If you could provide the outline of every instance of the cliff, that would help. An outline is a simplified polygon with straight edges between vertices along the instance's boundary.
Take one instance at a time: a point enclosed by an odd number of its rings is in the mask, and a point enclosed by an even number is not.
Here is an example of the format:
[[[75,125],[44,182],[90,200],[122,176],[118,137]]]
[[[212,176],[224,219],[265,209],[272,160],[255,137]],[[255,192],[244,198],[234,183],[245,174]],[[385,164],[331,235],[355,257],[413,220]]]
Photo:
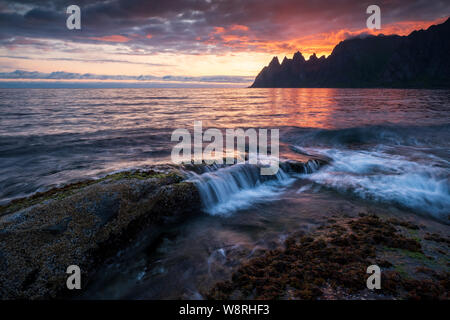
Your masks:
[[[306,61],[300,52],[295,53],[292,59],[284,58],[281,65],[277,57],[273,58],[269,65],[263,68],[257,76],[251,87],[255,88],[286,87],[354,87],[358,88],[371,87],[416,88],[450,88],[450,82],[450,28],[450,18],[440,25],[434,25],[425,30],[415,31],[407,36],[401,36],[393,35],[389,36],[381,35],[350,39],[340,42],[333,50],[329,57],[324,56],[317,58],[315,54]]]

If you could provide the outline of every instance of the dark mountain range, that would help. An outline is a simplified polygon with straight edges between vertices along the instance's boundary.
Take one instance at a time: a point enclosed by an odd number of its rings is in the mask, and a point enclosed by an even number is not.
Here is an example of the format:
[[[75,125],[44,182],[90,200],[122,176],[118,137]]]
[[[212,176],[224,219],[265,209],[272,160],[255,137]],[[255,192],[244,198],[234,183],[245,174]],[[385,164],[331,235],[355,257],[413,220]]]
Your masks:
[[[354,87],[358,88],[369,87],[414,88],[450,88],[450,18],[440,25],[434,25],[425,30],[415,31],[407,36],[383,35],[349,39],[341,42],[334,48],[330,56],[317,58],[315,54],[306,61],[300,52],[295,53],[292,59],[284,58],[281,65],[277,57],[273,58],[269,65],[263,68],[256,78],[251,87],[256,88],[285,87]]]

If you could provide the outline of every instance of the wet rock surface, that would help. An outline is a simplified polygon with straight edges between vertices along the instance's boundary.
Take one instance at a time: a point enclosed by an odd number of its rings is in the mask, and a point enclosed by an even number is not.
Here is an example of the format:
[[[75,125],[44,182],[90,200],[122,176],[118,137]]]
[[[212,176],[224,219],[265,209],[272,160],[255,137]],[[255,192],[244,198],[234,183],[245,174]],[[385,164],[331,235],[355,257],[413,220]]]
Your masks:
[[[71,292],[66,289],[67,267],[71,265],[77,265],[81,268],[84,284],[89,283],[89,278],[106,258],[116,254],[119,249],[128,245],[144,228],[180,221],[200,210],[200,200],[197,190],[193,184],[184,181],[183,177],[176,171],[160,172],[151,170],[116,173],[98,180],[82,182],[15,201],[0,209],[0,298],[5,299],[13,299],[22,298],[31,299],[68,297]]]
[[[215,219],[207,215],[198,215],[188,221],[183,220],[202,211],[199,190],[189,179],[185,171],[189,166],[180,167],[181,171],[171,166],[155,170],[119,172],[97,180],[81,182],[35,195],[29,198],[17,200],[0,209],[0,299],[80,298],[77,292],[66,290],[67,266],[74,264],[80,266],[82,274],[83,299],[114,297],[117,283],[122,298],[130,299],[137,298],[284,299],[448,299],[449,286],[448,229],[424,225],[425,220],[398,219],[389,211],[376,216],[368,209],[358,217],[361,206],[332,200],[326,205],[320,200],[304,204],[301,223],[296,209],[272,230],[273,235],[264,240],[272,212],[282,212],[285,217],[291,204],[281,207],[279,203],[268,209],[262,221],[240,216],[239,221]],[[287,172],[304,174],[327,164],[326,160],[312,159],[304,162],[291,160],[282,162],[280,167]],[[369,291],[366,287],[366,268],[374,263],[382,268],[382,290]],[[199,164],[189,169],[201,173],[220,169]],[[301,228],[293,228],[285,234],[285,226],[297,222]],[[222,231],[222,237],[212,238],[208,230]],[[199,245],[198,236],[202,236],[209,245]],[[246,236],[254,237],[256,247],[252,247],[253,240],[246,240]],[[177,251],[178,255],[170,255],[169,250]],[[206,265],[200,261],[205,255]],[[166,264],[159,262],[167,258]],[[99,288],[101,293],[93,295]],[[96,279],[103,274],[104,279]]]
[[[210,299],[449,299],[450,282],[448,248],[442,248],[446,243],[438,240],[438,246],[425,239],[428,235],[426,231],[411,222],[394,219],[382,219],[375,215],[362,215],[358,217],[341,218],[337,221],[333,219],[312,233],[308,234],[300,233],[292,235],[286,239],[284,248],[268,251],[263,255],[243,263],[232,275],[230,280],[217,283],[205,296]],[[374,264],[382,269],[380,290],[368,290],[366,286],[367,276],[366,271],[367,267]],[[434,241],[443,237],[433,236]]]

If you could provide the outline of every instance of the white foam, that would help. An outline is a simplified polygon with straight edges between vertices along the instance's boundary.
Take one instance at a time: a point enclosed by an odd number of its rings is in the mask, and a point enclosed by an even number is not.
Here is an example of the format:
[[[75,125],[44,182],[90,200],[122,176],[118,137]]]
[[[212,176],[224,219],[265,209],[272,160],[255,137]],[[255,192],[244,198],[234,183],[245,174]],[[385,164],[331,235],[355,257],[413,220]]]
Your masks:
[[[429,213],[441,219],[450,214],[450,187],[448,169],[431,162],[423,162],[413,161],[403,156],[378,151],[363,151],[328,149],[311,149],[315,152],[321,153],[334,159],[331,164],[321,170],[303,177],[317,183],[344,192],[351,192],[365,199],[393,202],[409,208]]]
[[[201,196],[205,211],[210,214],[215,215],[227,215],[237,210],[249,208],[256,202],[266,201],[274,199],[284,191],[286,186],[292,183],[295,179],[291,177],[280,168],[277,174],[273,176],[261,176],[259,167],[255,165],[251,165],[247,163],[241,163],[231,166],[221,168],[215,171],[207,172],[200,175],[191,172],[191,180],[196,184]]]

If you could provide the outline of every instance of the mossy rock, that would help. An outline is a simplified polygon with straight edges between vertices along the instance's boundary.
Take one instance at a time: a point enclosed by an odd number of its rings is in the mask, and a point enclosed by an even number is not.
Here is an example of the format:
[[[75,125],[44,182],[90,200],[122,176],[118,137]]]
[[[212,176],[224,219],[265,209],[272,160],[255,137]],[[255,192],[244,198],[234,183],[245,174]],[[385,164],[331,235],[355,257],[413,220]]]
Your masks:
[[[325,289],[350,299],[354,299],[366,289],[366,270],[368,266],[375,264],[383,268],[381,289],[377,294],[381,294],[381,299],[389,298],[424,299],[448,299],[448,290],[450,282],[450,274],[446,272],[433,272],[430,279],[412,280],[402,266],[384,260],[378,253],[388,250],[399,251],[417,260],[427,259],[423,253],[420,242],[403,236],[396,226],[407,224],[396,221],[385,221],[374,215],[364,216],[356,218],[343,218],[308,235],[299,237],[294,235],[285,240],[285,249],[272,250],[260,257],[252,259],[241,266],[233,273],[230,280],[218,283],[209,291],[204,293],[208,299],[228,299],[232,297],[242,299],[321,299]]]
[[[141,231],[150,226],[179,221],[200,211],[200,198],[197,190],[193,184],[183,181],[181,175],[174,171],[165,174],[156,172],[144,172],[124,172],[111,175],[98,180],[74,184],[25,199],[19,200],[9,206],[0,218],[0,298],[5,299],[27,298],[32,299],[61,297],[71,293],[66,288],[66,268],[70,265],[77,265],[82,269],[83,281],[89,281],[89,276],[109,257],[117,253],[119,249],[128,245]]]

